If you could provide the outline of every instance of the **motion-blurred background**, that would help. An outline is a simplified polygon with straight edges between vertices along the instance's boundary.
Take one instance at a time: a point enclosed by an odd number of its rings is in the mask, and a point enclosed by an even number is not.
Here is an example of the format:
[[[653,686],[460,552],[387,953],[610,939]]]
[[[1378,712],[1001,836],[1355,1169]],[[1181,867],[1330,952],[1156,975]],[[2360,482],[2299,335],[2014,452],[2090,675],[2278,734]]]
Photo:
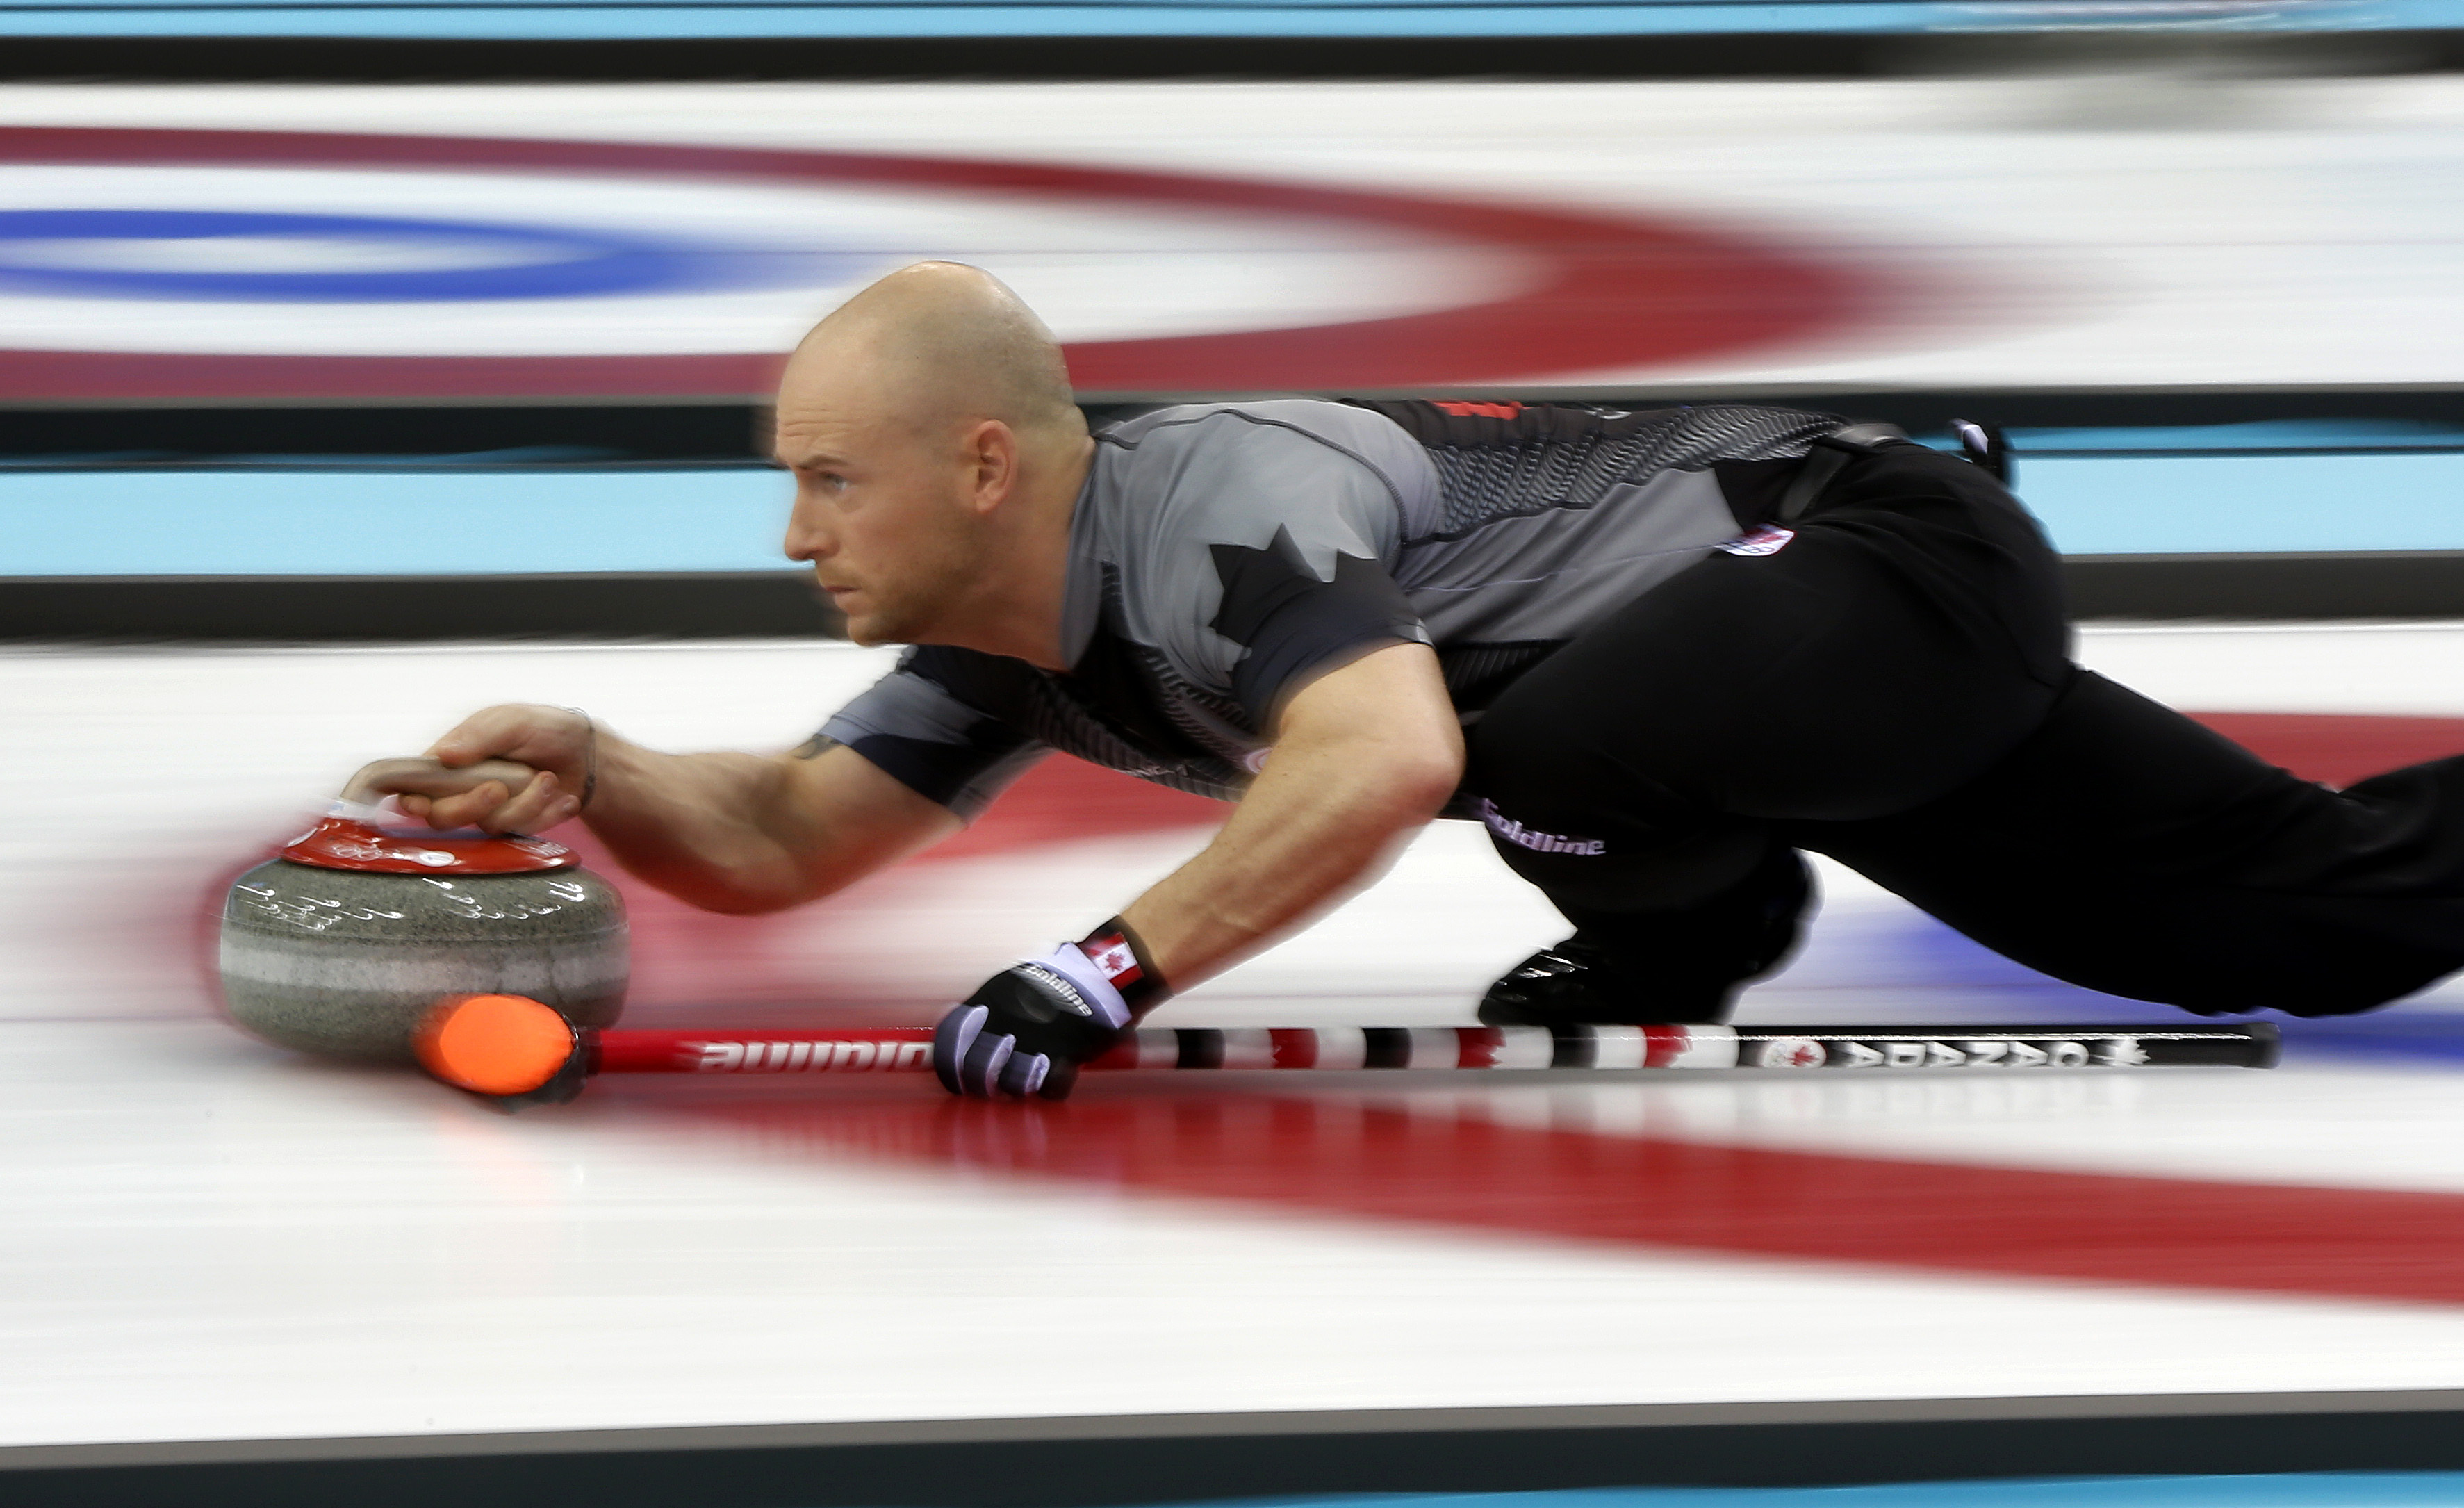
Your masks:
[[[924,255],[976,260],[1014,282],[1064,335],[1090,404],[1264,391],[1561,396],[1635,404],[1747,395],[1895,420],[1940,437],[1954,415],[2010,429],[2028,498],[2070,556],[2086,616],[2395,616],[2464,612],[2463,526],[2451,504],[2464,376],[2464,7],[2452,0],[1790,0],[1786,3],[487,4],[244,5],[58,1],[0,11],[0,464],[11,525],[0,553],[0,633],[275,640],[815,633],[827,628],[775,553],[780,488],[757,467],[758,407],[778,351],[851,287]]]
[[[2068,558],[2085,660],[2331,782],[2464,746],[2464,0],[32,0],[0,8],[0,1497],[43,1478],[63,1501],[202,1501],[198,1462],[539,1454],[632,1431],[587,1477],[594,1502],[1086,1504],[1272,1493],[2457,1465],[2458,1413],[2456,991],[2295,1039],[2309,1076],[1591,1087],[1247,1101],[1093,1090],[1085,1115],[951,1120],[927,1087],[721,1100],[611,1088],[563,1118],[490,1119],[410,1078],[290,1059],[215,1019],[198,951],[221,880],[293,831],[361,760],[419,749],[467,708],[505,699],[571,703],[665,747],[791,746],[885,663],[847,645],[778,546],[788,488],[762,461],[761,403],[780,352],[844,295],[914,258],[975,261],[1013,282],[1062,334],[1090,409],[1265,391],[1658,403],[1751,398],[1896,421],[1943,445],[1956,417],[2008,432],[2020,492]],[[1217,810],[1054,760],[953,848],[807,914],[710,919],[635,888],[637,1022],[918,1019],[1020,951],[1081,930],[1201,842]],[[1558,922],[1457,824],[1336,919],[1169,1009],[1216,1024],[1445,1023]],[[1845,872],[1832,871],[1813,946],[1745,1008],[1764,1019],[2158,1019],[1989,957]],[[1157,1448],[1116,1480],[1094,1447],[1019,1469],[981,1420],[1314,1410],[1435,1410],[1381,1446]],[[826,1455],[736,1497],[626,1465],[645,1430],[757,1453],[883,1419],[973,1445],[911,1491],[904,1457]],[[233,1501],[546,1502],[571,1475],[253,1477]],[[2256,1389],[2255,1422],[2167,1433],[1959,1430],[1959,1418],[2231,1414]],[[1462,1412],[1600,1408],[1640,1433],[1582,1456],[1532,1423]],[[1018,1272],[1076,1274],[1102,1301],[1047,1312],[983,1277],[987,1251]],[[1352,1182],[1287,1199],[1284,1172],[1323,1165]]]

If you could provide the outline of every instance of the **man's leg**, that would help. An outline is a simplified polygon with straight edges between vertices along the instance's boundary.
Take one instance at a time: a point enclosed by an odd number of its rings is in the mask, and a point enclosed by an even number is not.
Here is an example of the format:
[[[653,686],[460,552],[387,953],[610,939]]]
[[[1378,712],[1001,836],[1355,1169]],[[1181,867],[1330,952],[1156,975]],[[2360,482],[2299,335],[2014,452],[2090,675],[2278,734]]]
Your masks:
[[[1469,776],[1501,855],[1576,924],[1576,936],[1501,980],[1483,1013],[1490,1020],[1707,1020],[1722,1016],[1740,983],[1777,965],[1793,942],[1807,888],[1785,824],[1872,820],[1935,802],[1994,765],[2035,730],[2068,674],[2056,563],[2008,494],[1966,463],[1916,450],[1855,463],[1781,553],[1757,559],[1714,555],[1593,630],[1517,680],[1471,729]]]
[[[1839,858],[1994,950],[2051,975],[2109,993],[2211,1013],[2274,1009],[2302,1016],[2366,1010],[2464,966],[2464,757],[2384,774],[2339,792],[2298,779],[2184,717],[2083,671],[2039,729],[1995,767],[1943,800],[1905,813],[1858,823],[1784,825],[1791,840]]]

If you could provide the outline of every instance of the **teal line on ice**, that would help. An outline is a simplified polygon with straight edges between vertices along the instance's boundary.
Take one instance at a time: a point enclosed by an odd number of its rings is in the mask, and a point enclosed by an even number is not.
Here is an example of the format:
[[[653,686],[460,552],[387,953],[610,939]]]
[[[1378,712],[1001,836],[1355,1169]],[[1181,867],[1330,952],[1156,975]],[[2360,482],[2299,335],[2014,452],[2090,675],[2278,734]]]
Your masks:
[[[0,472],[0,575],[319,575],[750,570],[784,568],[779,550],[790,491],[786,477],[763,468],[561,470],[461,468],[400,471],[285,469]],[[2129,554],[2464,550],[2464,453],[2065,456],[2020,453],[2019,493],[2067,554]]]
[[[325,575],[757,570],[791,568],[780,551],[792,487],[786,476],[763,468],[547,472],[168,471],[0,474],[0,575]]]
[[[1969,1480],[1814,1488],[1634,1488],[1455,1495],[1353,1496],[1244,1501],[1240,1508],[2464,1508],[2464,1473],[2343,1473],[2167,1476],[2121,1476]]]
[[[2464,454],[2081,457],[2031,455],[2023,450],[2017,455],[2017,491],[2065,554],[2129,554],[2464,550]]]
[[[2270,420],[2197,426],[2151,426],[2044,429],[2013,428],[2008,432],[2012,445],[2022,454],[2138,453],[2257,453],[2298,451],[2352,452],[2435,450],[2464,450],[2464,427],[2409,420],[2342,419],[2338,420]]]

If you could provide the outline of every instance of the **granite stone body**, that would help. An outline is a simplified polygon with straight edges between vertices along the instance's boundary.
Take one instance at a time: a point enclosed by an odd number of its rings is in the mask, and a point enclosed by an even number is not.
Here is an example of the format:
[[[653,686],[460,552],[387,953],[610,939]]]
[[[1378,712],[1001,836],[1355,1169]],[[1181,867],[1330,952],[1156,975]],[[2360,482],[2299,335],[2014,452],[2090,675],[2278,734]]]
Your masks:
[[[407,1034],[430,1007],[452,993],[512,993],[540,1000],[583,1027],[606,1027],[618,1019],[628,976],[627,929],[621,897],[611,886],[580,867],[518,874],[403,875],[326,869],[275,859],[243,874],[227,897],[221,930],[220,969],[226,1005],[237,1024],[272,1042],[315,1054],[365,1060],[412,1061]]]

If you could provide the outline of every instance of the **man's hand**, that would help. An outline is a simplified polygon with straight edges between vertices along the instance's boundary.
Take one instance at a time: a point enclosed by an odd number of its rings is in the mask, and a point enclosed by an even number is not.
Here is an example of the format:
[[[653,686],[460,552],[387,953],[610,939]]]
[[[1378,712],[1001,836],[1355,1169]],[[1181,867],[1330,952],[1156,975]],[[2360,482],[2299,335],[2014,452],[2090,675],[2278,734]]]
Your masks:
[[[1021,962],[992,978],[945,1016],[935,1032],[934,1066],[944,1087],[953,1093],[981,1098],[1003,1096],[1065,1099],[1073,1086],[1079,1066],[1110,1050],[1143,1009],[1160,1003],[1169,991],[1117,918],[1081,942],[1062,944],[1045,956]]]
[[[515,703],[488,708],[468,718],[429,749],[429,755],[449,767],[459,768],[496,757],[531,766],[539,772],[517,789],[491,780],[458,795],[438,797],[405,795],[397,798],[405,811],[437,829],[475,826],[492,832],[542,831],[580,813],[590,780],[595,730],[588,717],[571,708]]]

